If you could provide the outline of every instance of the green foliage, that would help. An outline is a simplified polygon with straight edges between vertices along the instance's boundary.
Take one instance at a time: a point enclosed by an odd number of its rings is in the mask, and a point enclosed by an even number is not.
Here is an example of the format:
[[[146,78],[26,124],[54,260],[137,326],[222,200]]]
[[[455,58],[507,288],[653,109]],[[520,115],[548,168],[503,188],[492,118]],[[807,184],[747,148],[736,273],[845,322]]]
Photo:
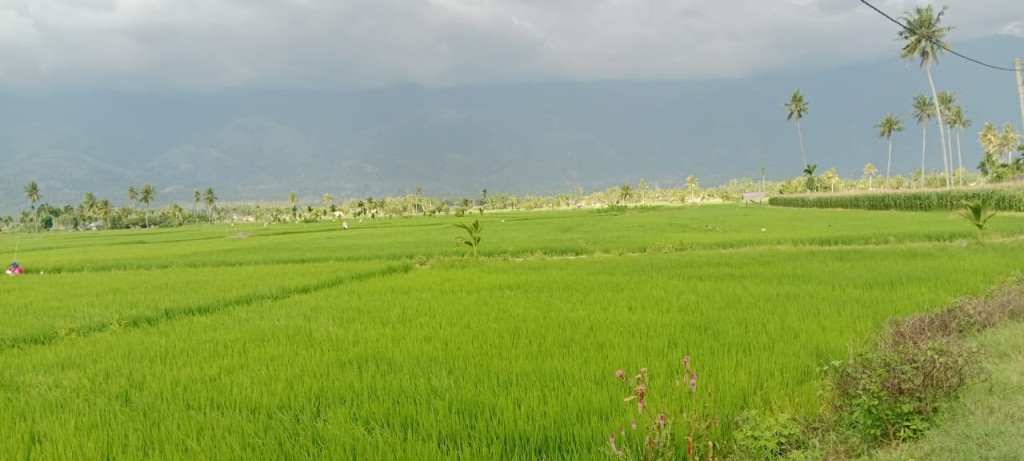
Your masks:
[[[848,195],[824,195],[807,197],[801,196],[774,196],[769,198],[769,205],[798,208],[832,208],[878,210],[924,211],[961,211],[966,203],[986,201],[992,210],[1018,212],[1024,212],[1024,188],[1016,187],[1005,188],[937,190],[907,192],[871,193]]]
[[[747,458],[762,460],[798,457],[806,443],[806,435],[800,423],[787,413],[781,413],[774,415],[763,415],[755,410],[747,410],[737,418],[737,428],[733,432],[738,454]]]
[[[985,196],[973,201],[965,201],[963,204],[966,209],[960,214],[965,218],[980,231],[984,230],[988,220],[997,213],[991,210],[991,197]]]
[[[916,438],[929,428],[939,407],[964,386],[983,378],[985,370],[981,365],[980,352],[975,346],[966,343],[959,335],[967,327],[975,322],[969,310],[950,308],[931,314],[922,314],[892,325],[886,330],[877,347],[857,352],[846,362],[834,362],[824,370],[830,379],[834,395],[832,405],[842,425],[868,442],[898,442]]]
[[[467,232],[467,237],[456,237],[456,245],[465,245],[471,248],[474,256],[478,256],[478,247],[481,240],[481,235],[482,229],[479,220],[474,220],[471,224],[463,223],[455,223],[454,226],[463,229]]]

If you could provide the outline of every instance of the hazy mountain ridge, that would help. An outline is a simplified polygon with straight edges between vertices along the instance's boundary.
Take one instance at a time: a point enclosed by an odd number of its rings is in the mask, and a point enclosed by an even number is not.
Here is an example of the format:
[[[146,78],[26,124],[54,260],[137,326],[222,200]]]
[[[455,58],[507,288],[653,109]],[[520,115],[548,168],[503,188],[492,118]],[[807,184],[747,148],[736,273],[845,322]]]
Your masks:
[[[0,214],[27,207],[22,189],[30,179],[39,182],[44,203],[77,203],[87,191],[122,205],[128,185],[155,184],[158,204],[192,201],[192,190],[213,186],[221,200],[284,200],[292,189],[309,200],[328,192],[338,198],[407,194],[422,186],[425,194],[474,198],[480,191],[551,194],[576,190],[592,191],[644,178],[650,185],[677,186],[694,173],[703,185],[713,185],[733,177],[756,177],[762,165],[774,180],[799,175],[801,163],[794,125],[786,122],[782,104],[798,86],[810,101],[810,112],[802,123],[808,159],[823,171],[833,165],[842,176],[858,176],[867,161],[883,168],[887,147],[874,128],[885,111],[903,114],[905,131],[894,137],[893,173],[907,175],[920,166],[921,130],[908,115],[912,95],[929,92],[924,72],[915,64],[891,58],[806,75],[797,71],[739,80],[677,83],[654,82],[545,83],[438,89],[407,87],[323,94],[297,91],[252,91],[210,95],[73,94],[0,95]],[[975,137],[985,121],[1020,124],[1012,73],[990,71],[945,55],[934,71],[937,87],[956,91],[974,126],[963,134],[964,163],[973,169],[980,155]],[[988,61],[1014,50],[1024,54],[1024,38],[996,37],[958,46],[962,51]],[[929,129],[928,169],[942,169],[937,130]]]

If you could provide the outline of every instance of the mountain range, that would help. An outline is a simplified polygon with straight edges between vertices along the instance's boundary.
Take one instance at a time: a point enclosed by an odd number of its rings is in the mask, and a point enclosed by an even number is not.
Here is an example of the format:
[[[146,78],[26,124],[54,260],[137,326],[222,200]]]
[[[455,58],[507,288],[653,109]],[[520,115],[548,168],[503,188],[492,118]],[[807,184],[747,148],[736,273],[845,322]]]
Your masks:
[[[222,201],[285,201],[291,190],[310,202],[329,192],[338,201],[353,197],[405,195],[421,187],[425,195],[459,198],[479,196],[479,191],[544,194],[599,190],[624,183],[678,187],[692,174],[706,187],[737,177],[758,177],[763,166],[770,180],[800,176],[802,165],[796,131],[782,106],[799,87],[811,106],[801,125],[808,158],[821,172],[833,166],[842,177],[858,177],[868,161],[884,173],[887,146],[874,127],[886,111],[903,115],[905,131],[894,136],[893,174],[909,175],[921,165],[922,130],[909,115],[911,98],[918,93],[931,94],[924,71],[915,63],[893,57],[828,69],[791,69],[730,80],[671,82],[659,81],[541,82],[446,88],[403,86],[375,89],[321,92],[304,90],[254,89],[212,94],[55,91],[33,93],[0,91],[0,214],[11,214],[28,207],[22,189],[31,179],[39,183],[43,203],[76,204],[87,191],[122,205],[129,185],[154,184],[158,194],[154,206],[191,202],[193,190],[213,186]],[[1014,73],[989,69],[946,54],[933,69],[937,88],[955,92],[974,126],[961,135],[965,166],[973,169],[982,156],[976,138],[984,122],[1021,124]],[[997,36],[953,45],[961,53],[1005,67],[1012,67],[1012,56],[1024,56],[1024,37]],[[927,169],[942,169],[937,129],[928,129]]]

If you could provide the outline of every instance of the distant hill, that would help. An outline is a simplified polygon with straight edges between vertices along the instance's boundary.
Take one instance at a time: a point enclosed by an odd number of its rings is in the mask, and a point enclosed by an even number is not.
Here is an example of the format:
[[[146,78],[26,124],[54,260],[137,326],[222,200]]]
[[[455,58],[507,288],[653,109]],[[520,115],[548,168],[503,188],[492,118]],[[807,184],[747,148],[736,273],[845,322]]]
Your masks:
[[[766,166],[769,178],[781,179],[800,175],[801,164],[794,125],[786,122],[783,104],[798,86],[811,104],[802,125],[808,158],[821,171],[834,166],[842,176],[858,176],[867,162],[884,165],[886,149],[873,127],[886,111],[904,115],[906,131],[894,137],[893,173],[908,175],[921,164],[921,130],[908,115],[912,95],[930,92],[923,70],[896,57],[807,74],[798,69],[729,81],[657,82],[538,83],[434,89],[407,87],[333,93],[263,90],[204,95],[191,94],[67,93],[0,95],[0,213],[11,214],[26,206],[22,189],[30,179],[39,182],[45,203],[77,203],[87,191],[122,205],[128,185],[154,184],[158,191],[157,205],[191,201],[192,190],[213,186],[222,200],[284,200],[291,190],[312,201],[327,191],[338,198],[407,194],[422,186],[426,194],[456,198],[477,196],[483,187],[493,192],[554,194],[578,189],[593,191],[644,178],[650,185],[680,186],[691,173],[704,185],[714,185],[734,177],[754,177]],[[985,121],[1020,124],[1013,73],[988,70],[948,55],[933,70],[938,88],[954,90],[975,126],[962,135],[965,163],[973,169],[981,155],[975,137]],[[1005,66],[1009,54],[1024,55],[1024,38],[996,37],[954,45],[967,54]],[[929,129],[928,169],[942,169],[937,130]]]

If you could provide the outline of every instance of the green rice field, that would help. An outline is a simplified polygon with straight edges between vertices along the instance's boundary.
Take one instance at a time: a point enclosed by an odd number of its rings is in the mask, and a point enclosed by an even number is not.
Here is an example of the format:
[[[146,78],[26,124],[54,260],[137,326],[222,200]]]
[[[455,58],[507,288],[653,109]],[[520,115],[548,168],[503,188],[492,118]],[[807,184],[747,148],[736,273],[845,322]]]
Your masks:
[[[17,257],[27,274],[0,280],[0,459],[590,459],[605,456],[609,433],[629,424],[637,409],[625,403],[615,370],[650,369],[652,395],[670,386],[684,356],[690,355],[702,389],[711,389],[726,437],[733,417],[745,409],[810,413],[819,408],[818,369],[871,337],[887,319],[940,308],[962,297],[981,294],[1024,271],[1024,215],[1005,213],[992,218],[984,237],[956,213],[842,211],[721,205],[696,208],[658,207],[624,211],[580,210],[483,214],[479,216],[349,220],[349,231],[336,222],[312,224],[235,223],[182,228],[100,232],[0,234],[0,254]],[[484,227],[479,258],[454,243],[463,232],[452,224],[475,219]]]

